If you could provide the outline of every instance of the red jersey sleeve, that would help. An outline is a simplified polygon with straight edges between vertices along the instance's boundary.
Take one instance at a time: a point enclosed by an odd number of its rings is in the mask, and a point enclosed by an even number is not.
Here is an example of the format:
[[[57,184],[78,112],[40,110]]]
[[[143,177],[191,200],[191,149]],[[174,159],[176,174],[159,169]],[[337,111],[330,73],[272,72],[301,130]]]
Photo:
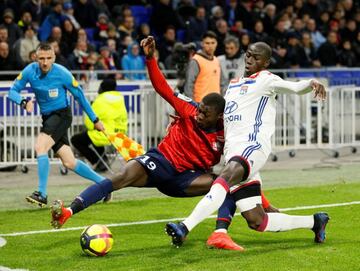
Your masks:
[[[196,103],[189,98],[183,95],[174,92],[170,86],[169,86],[159,68],[155,58],[146,59],[146,63],[148,70],[150,79],[155,90],[158,93],[171,105],[172,105],[179,115],[183,117],[190,115],[193,111]]]

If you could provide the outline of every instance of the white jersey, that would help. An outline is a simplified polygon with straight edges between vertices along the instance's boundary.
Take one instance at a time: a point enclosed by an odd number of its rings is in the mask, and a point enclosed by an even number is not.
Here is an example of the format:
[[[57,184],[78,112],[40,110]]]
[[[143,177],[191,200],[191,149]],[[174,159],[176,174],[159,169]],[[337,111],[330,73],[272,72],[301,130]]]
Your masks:
[[[264,70],[249,77],[243,77],[239,79],[231,81],[227,89],[225,96],[226,103],[224,113],[225,145],[224,150],[225,160],[226,164],[233,156],[241,156],[246,159],[255,150],[262,152],[266,159],[271,152],[271,137],[275,131],[276,102],[275,98],[277,93],[290,93],[303,94],[311,91],[310,84],[312,80],[304,80],[297,82],[286,81],[268,71]]]

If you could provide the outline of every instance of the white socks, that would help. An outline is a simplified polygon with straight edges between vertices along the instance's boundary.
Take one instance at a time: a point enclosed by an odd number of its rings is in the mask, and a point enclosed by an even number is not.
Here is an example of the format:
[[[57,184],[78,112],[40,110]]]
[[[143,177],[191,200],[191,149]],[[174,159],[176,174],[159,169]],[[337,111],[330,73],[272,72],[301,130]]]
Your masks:
[[[218,210],[224,201],[228,191],[223,185],[215,181],[209,192],[202,198],[193,211],[183,222],[186,226],[189,231],[190,231],[198,224],[213,213]]]
[[[262,225],[266,227],[263,231],[277,232],[282,231],[287,231],[295,229],[305,228],[308,229],[312,229],[314,225],[314,218],[311,214],[311,216],[295,216],[279,213],[267,213],[268,218],[267,225]]]

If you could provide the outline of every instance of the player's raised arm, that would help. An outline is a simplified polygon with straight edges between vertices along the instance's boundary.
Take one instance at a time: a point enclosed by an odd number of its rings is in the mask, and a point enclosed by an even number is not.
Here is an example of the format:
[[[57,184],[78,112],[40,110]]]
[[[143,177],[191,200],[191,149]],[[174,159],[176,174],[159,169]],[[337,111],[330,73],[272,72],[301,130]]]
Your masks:
[[[308,93],[312,91],[314,92],[314,97],[325,101],[326,95],[325,87],[319,82],[315,79],[311,79],[309,80],[301,80],[297,82],[288,81],[284,80],[276,80],[272,82],[273,86],[276,93],[287,93],[301,95]]]
[[[179,105],[179,100],[174,93],[174,92],[167,82],[164,76],[160,70],[157,63],[155,58],[153,57],[155,50],[155,41],[153,37],[149,36],[141,41],[139,45],[143,48],[146,59],[146,63],[148,70],[150,79],[152,84],[156,91],[158,93],[168,102],[180,113],[179,111],[184,104]]]

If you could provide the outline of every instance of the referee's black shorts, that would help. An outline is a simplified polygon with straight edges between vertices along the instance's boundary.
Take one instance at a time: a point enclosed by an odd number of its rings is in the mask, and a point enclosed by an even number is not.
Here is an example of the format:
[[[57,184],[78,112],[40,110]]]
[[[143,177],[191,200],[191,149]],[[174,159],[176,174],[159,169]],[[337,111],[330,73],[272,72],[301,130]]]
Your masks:
[[[42,132],[52,137],[55,142],[54,146],[52,148],[55,153],[64,145],[70,145],[68,135],[68,129],[71,125],[72,121],[72,115],[70,107],[62,109],[52,112],[48,115],[42,115],[42,122],[43,120],[41,131]]]

